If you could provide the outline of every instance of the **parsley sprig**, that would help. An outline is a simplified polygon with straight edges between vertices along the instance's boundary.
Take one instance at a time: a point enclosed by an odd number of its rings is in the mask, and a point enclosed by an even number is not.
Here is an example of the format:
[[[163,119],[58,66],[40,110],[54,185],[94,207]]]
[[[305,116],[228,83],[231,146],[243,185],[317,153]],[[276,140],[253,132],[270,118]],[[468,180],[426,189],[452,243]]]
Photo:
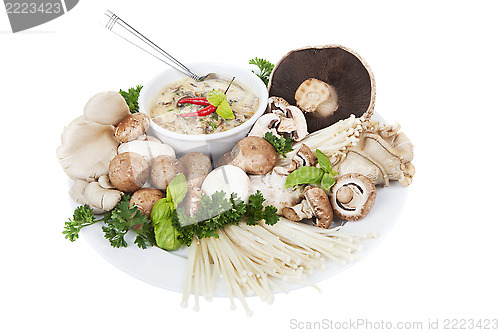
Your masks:
[[[286,153],[287,153],[293,150],[293,141],[290,137],[285,137],[281,135],[278,137],[274,135],[270,132],[266,132],[264,136],[264,139],[270,143],[275,149],[277,153],[281,155],[282,157],[286,157]]]
[[[125,235],[132,229],[137,233],[134,243],[139,247],[144,249],[155,244],[153,229],[150,222],[143,212],[139,210],[136,206],[129,207],[131,197],[127,195],[123,197],[116,207],[111,212],[106,212],[102,218],[98,219],[87,205],[82,205],[76,208],[73,215],[73,218],[68,220],[65,224],[63,232],[66,238],[73,242],[79,238],[79,233],[81,229],[99,222],[103,222],[102,229],[104,233],[104,237],[109,241],[111,246],[116,247],[127,247],[128,245],[125,239]]]
[[[273,206],[263,206],[265,199],[260,191],[250,196],[247,204],[232,193],[229,199],[225,197],[225,193],[221,191],[213,193],[211,196],[203,195],[200,200],[200,207],[197,214],[192,217],[188,216],[183,209],[177,209],[173,216],[172,225],[179,231],[178,240],[185,245],[190,245],[192,240],[195,235],[199,238],[210,237],[218,237],[217,233],[219,229],[223,230],[227,225],[234,225],[244,221],[249,225],[257,225],[259,221],[263,220],[266,224],[273,225],[278,221],[277,209]]]
[[[255,65],[259,68],[260,72],[256,72],[252,70],[252,72],[256,74],[266,85],[267,86],[269,82],[269,78],[272,71],[275,65],[270,62],[269,61],[262,58],[261,58],[256,57],[250,60],[249,59],[249,64],[254,65]]]
[[[127,104],[129,107],[131,113],[135,113],[139,111],[138,99],[139,97],[140,92],[143,86],[142,85],[138,85],[135,87],[129,88],[128,91],[120,90],[119,92],[125,100]]]

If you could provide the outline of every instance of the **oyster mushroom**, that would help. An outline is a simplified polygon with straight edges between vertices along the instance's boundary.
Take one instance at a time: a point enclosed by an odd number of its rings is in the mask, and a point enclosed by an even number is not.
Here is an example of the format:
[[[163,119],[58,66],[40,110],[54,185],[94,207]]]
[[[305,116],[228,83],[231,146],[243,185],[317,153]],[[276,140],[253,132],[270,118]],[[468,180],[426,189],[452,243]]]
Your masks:
[[[323,228],[329,228],[333,221],[333,211],[328,196],[322,188],[309,185],[304,189],[304,195],[305,199],[300,202],[299,204],[292,207],[285,207],[282,212],[284,217],[293,221],[300,221],[303,219],[313,218],[313,225]]]
[[[61,137],[61,144],[56,150],[57,157],[66,174],[72,179],[80,179],[90,181],[97,180],[100,176],[108,174],[108,167],[110,162],[117,154],[117,148],[119,144],[113,135],[114,127],[111,125],[105,125],[89,120],[81,116],[72,121],[65,129]]]
[[[102,214],[113,209],[121,199],[123,195],[123,193],[117,190],[103,187],[97,182],[92,182],[90,183],[80,179],[75,181],[69,192],[70,196],[78,203],[84,205],[88,205],[92,210],[94,214]]]
[[[351,221],[356,221],[365,217],[370,211],[376,199],[376,189],[374,183],[361,174],[351,173],[349,174],[344,174],[336,179],[336,183],[333,187],[330,193],[330,199],[335,215],[343,219]]]
[[[313,132],[330,125],[353,114],[357,117],[364,115],[366,119],[370,118],[373,112],[375,97],[375,81],[370,68],[359,55],[345,47],[338,45],[326,45],[328,46],[309,47],[291,51],[278,62],[271,73],[269,84],[269,96],[279,96],[291,104],[295,104],[295,96],[300,85],[311,78],[319,80],[330,86],[335,90],[338,97],[338,107],[335,112],[325,117],[317,117],[311,113],[305,113],[309,133]]]
[[[131,113],[125,100],[120,93],[112,91],[107,92],[102,92],[95,95],[87,102],[84,108],[84,115],[86,119],[105,125],[111,125],[115,126],[123,119]]]

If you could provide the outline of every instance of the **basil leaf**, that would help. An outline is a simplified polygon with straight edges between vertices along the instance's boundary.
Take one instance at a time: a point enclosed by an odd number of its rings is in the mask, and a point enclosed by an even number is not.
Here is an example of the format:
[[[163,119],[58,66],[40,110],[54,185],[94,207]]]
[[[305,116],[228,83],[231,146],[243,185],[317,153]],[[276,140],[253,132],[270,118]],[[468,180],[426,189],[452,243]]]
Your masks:
[[[185,196],[187,192],[187,181],[185,176],[181,173],[176,176],[169,184],[167,188],[167,192],[166,199],[170,201],[174,204],[174,207],[181,203]]]
[[[332,173],[325,173],[321,180],[321,186],[327,193],[329,192],[331,187],[335,184],[336,180],[335,175]]]
[[[234,119],[235,117],[233,112],[227,100],[224,99],[219,105],[216,110],[216,113],[220,116],[225,119]]]
[[[163,198],[159,200],[158,200],[153,207],[150,216],[154,226],[158,221],[168,218],[171,215],[172,211],[171,202],[169,202],[167,198]]]
[[[296,185],[305,184],[319,184],[325,172],[320,168],[309,166],[304,166],[294,171],[287,176],[285,183],[285,188],[289,188]]]
[[[332,171],[332,165],[328,157],[322,152],[318,149],[316,149],[316,155],[318,159],[319,165],[322,170],[328,173]]]
[[[226,96],[225,95],[222,91],[218,90],[213,90],[207,94],[207,99],[210,104],[215,106],[218,107],[222,102],[226,100]]]

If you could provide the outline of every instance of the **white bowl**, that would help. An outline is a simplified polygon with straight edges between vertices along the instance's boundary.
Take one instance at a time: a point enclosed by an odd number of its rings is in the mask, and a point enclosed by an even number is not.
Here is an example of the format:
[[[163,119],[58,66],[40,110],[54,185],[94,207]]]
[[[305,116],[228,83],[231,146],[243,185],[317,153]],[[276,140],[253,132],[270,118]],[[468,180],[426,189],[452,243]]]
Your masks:
[[[177,133],[164,129],[152,120],[148,133],[153,135],[172,147],[178,156],[195,151],[202,152],[210,156],[215,160],[228,151],[231,150],[238,141],[246,136],[255,122],[266,110],[268,99],[268,93],[267,88],[260,78],[255,74],[249,70],[234,66],[225,64],[213,63],[193,63],[186,66],[199,75],[205,75],[209,73],[217,73],[225,76],[229,78],[235,77],[235,81],[252,91],[259,99],[258,109],[252,117],[240,125],[224,132],[211,134],[193,135]],[[143,86],[138,100],[140,112],[148,114],[148,116],[152,101],[159,91],[164,88],[167,84],[187,77],[186,75],[174,69],[169,69],[158,74]]]

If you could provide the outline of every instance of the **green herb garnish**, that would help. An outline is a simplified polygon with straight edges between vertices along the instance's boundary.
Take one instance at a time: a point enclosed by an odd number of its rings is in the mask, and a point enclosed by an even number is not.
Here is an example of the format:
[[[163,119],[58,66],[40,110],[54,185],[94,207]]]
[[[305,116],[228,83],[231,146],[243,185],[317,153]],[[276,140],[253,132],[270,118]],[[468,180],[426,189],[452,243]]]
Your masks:
[[[258,73],[252,70],[252,72],[258,76],[266,85],[267,86],[269,82],[269,78],[272,71],[274,67],[274,64],[262,58],[261,58],[256,57],[250,60],[249,59],[249,64],[254,65],[255,65],[259,68],[260,72]]]
[[[213,90],[207,94],[207,99],[209,103],[217,108],[216,113],[220,116],[225,119],[234,119],[235,117],[230,105],[229,104],[226,98],[226,96],[223,91],[217,90]]]
[[[270,143],[275,149],[277,153],[281,155],[282,157],[286,157],[286,153],[287,153],[293,150],[293,141],[290,137],[285,137],[281,135],[278,137],[274,135],[270,132],[266,132],[264,136],[264,139]]]
[[[332,169],[332,165],[328,157],[318,149],[316,149],[316,155],[318,159],[319,169],[318,167],[308,166],[301,167],[289,174],[285,182],[285,188],[289,188],[293,186],[304,184],[311,184],[320,186],[328,193],[330,189],[336,182],[336,177],[339,173]]]
[[[72,242],[79,238],[79,233],[82,228],[92,225],[98,222],[103,222],[102,229],[104,233],[104,237],[109,241],[111,246],[116,247],[127,247],[128,245],[124,237],[133,227],[137,234],[134,244],[143,249],[149,246],[155,244],[153,230],[151,224],[143,212],[139,210],[136,206],[129,207],[131,197],[127,195],[123,197],[114,209],[104,215],[101,219],[97,219],[89,206],[83,205],[76,208],[74,212],[73,219],[69,219],[65,224],[63,233],[66,239],[68,239]]]
[[[225,193],[221,191],[215,193],[211,196],[203,195],[200,200],[200,206],[196,215],[192,217],[188,216],[183,210],[177,210],[173,215],[173,226],[178,230],[179,234],[177,239],[184,244],[189,246],[195,234],[198,238],[211,237],[218,237],[217,233],[219,229],[223,229],[229,225],[234,225],[244,221],[249,225],[256,225],[259,221],[263,220],[266,224],[273,225],[279,220],[276,207],[263,205],[265,200],[260,191],[249,196],[248,204],[244,202],[233,193],[228,200]]]
[[[120,89],[119,93],[120,93],[125,100],[127,104],[129,107],[131,113],[135,113],[139,111],[138,99],[139,97],[140,92],[143,86],[142,85],[138,85],[135,87],[129,88],[128,91],[124,91]]]

